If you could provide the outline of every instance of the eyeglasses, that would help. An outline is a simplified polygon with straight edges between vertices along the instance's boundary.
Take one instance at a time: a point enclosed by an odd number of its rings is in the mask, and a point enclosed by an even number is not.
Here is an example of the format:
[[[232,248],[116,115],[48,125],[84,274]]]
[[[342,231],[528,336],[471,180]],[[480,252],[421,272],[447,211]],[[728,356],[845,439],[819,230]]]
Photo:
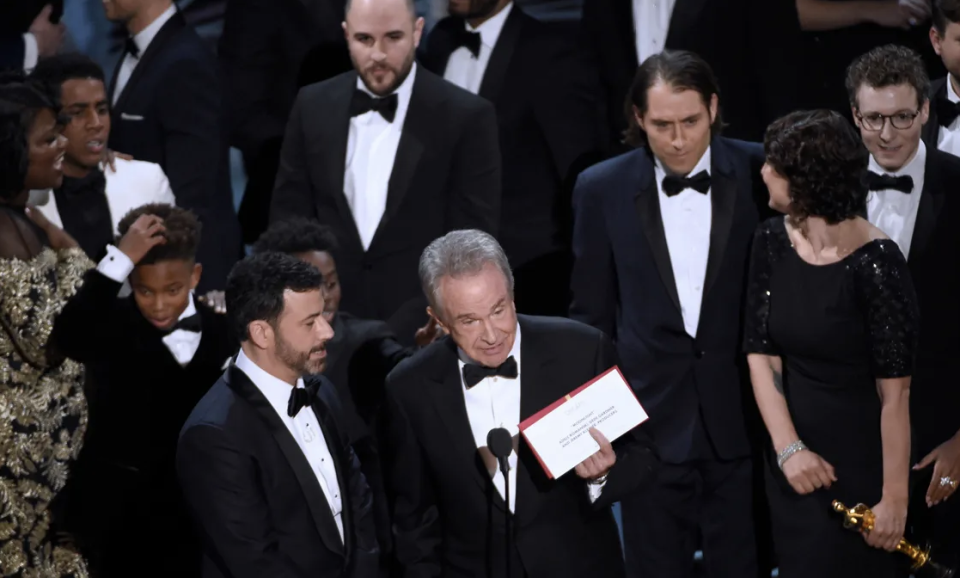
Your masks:
[[[890,115],[885,115],[878,113],[872,113],[864,115],[858,111],[857,117],[864,129],[871,131],[882,131],[888,118],[893,128],[902,130],[911,128],[915,120],[920,113],[919,109],[912,112],[901,112]]]

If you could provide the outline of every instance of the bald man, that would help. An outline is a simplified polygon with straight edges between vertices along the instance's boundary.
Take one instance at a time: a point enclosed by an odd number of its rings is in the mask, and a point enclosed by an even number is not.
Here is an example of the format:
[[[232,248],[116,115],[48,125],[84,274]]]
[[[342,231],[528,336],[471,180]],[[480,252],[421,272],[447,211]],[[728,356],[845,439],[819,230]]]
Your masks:
[[[288,122],[271,207],[271,222],[294,216],[312,218],[331,228],[341,245],[337,260],[344,297],[340,308],[362,318],[387,320],[401,340],[411,344],[417,328],[426,322],[425,305],[416,273],[420,253],[432,240],[454,229],[480,229],[496,235],[500,213],[501,171],[497,121],[493,106],[483,99],[449,83],[414,63],[423,28],[423,19],[415,16],[412,0],[354,0],[347,5],[343,26],[354,70],[301,90]]]

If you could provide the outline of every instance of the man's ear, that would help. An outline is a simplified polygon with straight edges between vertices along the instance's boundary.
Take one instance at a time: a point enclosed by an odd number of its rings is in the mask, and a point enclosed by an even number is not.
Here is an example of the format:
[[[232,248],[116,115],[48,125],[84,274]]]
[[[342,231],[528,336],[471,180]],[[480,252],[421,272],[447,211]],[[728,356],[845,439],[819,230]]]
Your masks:
[[[194,263],[193,269],[191,273],[191,277],[190,286],[191,290],[195,290],[201,280],[203,267],[201,263]]]
[[[274,340],[274,331],[272,326],[265,320],[252,321],[248,326],[249,341],[260,350],[267,350]]]
[[[426,309],[427,314],[435,321],[438,326],[446,332],[449,333],[449,329],[443,322],[440,318],[432,308],[429,305]]]

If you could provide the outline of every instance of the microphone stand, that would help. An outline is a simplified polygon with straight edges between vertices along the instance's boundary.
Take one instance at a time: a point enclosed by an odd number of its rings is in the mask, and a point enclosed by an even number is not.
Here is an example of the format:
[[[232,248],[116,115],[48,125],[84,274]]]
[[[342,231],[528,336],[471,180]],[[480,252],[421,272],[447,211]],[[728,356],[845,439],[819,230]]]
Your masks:
[[[500,457],[498,460],[501,471],[504,477],[505,497],[505,554],[506,574],[505,578],[512,578],[511,569],[511,548],[512,544],[510,528],[511,524],[510,495],[510,489],[508,457]]]

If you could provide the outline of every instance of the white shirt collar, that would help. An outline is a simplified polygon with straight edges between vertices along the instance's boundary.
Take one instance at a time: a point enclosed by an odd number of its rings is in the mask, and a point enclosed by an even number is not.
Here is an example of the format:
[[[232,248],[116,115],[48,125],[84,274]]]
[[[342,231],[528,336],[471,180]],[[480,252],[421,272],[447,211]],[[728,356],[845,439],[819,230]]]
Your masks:
[[[924,175],[926,156],[926,149],[922,139],[913,158],[909,161],[899,170],[895,172],[888,171],[880,166],[871,154],[869,162],[868,170],[882,175],[901,176],[909,176],[913,179],[915,189],[919,182],[921,182]]]
[[[171,6],[145,28],[132,37],[140,52],[141,57],[143,55],[152,41],[166,23],[178,12],[175,4],[171,4]]]
[[[513,2],[511,2],[498,13],[475,28],[468,23],[464,22],[466,30],[470,32],[478,32],[481,36],[481,43],[490,49],[494,48],[509,15],[513,8]]]
[[[417,65],[415,61],[408,75],[397,89],[392,93],[398,95],[397,111],[396,118],[403,118],[401,111],[405,111],[409,106],[410,101],[417,71]],[[363,82],[362,78],[358,74],[357,81],[357,89],[366,93],[375,98],[381,98],[369,90]]]
[[[519,375],[521,359],[520,360],[521,342],[521,332],[519,322],[517,324],[514,343],[508,356],[513,356],[517,364],[518,374]],[[471,359],[459,346],[457,347],[459,366],[462,375],[463,366],[468,363],[472,363],[478,365],[483,365]]]
[[[241,348],[234,365],[246,374],[247,376],[264,395],[277,413],[284,419],[288,418],[287,409],[292,389],[291,385],[261,369],[258,365],[248,358]],[[299,378],[296,385],[299,389],[304,387],[303,378]]]
[[[952,76],[948,75],[946,79],[947,89],[947,97],[950,102],[956,103],[960,103],[960,95],[958,95],[952,81]]]

